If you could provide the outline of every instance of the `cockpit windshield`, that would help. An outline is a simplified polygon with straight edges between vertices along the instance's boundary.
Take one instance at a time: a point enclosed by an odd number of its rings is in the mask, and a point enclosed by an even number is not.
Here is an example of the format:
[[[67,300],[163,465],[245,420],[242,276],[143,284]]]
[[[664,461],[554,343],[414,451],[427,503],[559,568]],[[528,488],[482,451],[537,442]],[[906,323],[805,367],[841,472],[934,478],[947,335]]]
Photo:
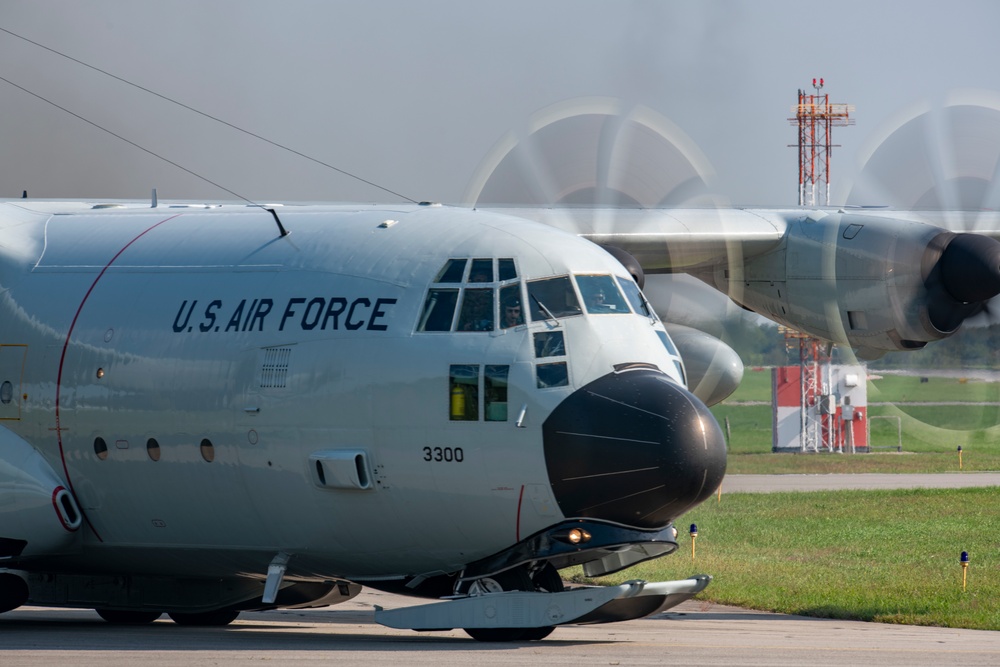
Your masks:
[[[614,278],[609,275],[576,275],[576,281],[589,314],[626,314],[630,312],[625,300],[618,288]]]
[[[557,277],[532,281],[527,282],[529,306],[532,321],[548,320],[578,315],[582,313],[577,295],[568,276]]]
[[[451,258],[439,269],[427,292],[417,331],[489,332],[523,326],[527,321],[543,322],[581,315],[585,312],[589,315],[637,314],[658,319],[633,280],[608,274],[585,274],[565,275],[525,281],[527,300],[523,300],[522,283],[513,258]]]
[[[632,280],[620,277],[617,280],[634,312],[654,319],[658,319],[652,308],[641,292],[637,284]]]

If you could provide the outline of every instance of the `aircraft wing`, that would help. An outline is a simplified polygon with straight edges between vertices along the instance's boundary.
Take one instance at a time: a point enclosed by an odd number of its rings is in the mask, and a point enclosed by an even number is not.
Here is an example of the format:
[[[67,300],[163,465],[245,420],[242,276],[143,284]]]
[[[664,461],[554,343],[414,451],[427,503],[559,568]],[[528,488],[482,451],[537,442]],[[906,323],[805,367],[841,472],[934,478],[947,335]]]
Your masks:
[[[691,209],[527,208],[505,208],[504,212],[556,226],[607,247],[625,264],[633,257],[641,268],[631,273],[688,273],[717,289],[739,305],[780,323],[819,338],[854,347],[862,357],[875,358],[888,351],[917,349],[955,333],[966,319],[986,310],[989,300],[1000,294],[1000,215],[992,211],[901,211],[877,208],[803,209]]]
[[[732,259],[756,256],[778,247],[786,233],[789,217],[800,217],[803,212],[796,210],[731,209],[650,209],[517,207],[496,210],[504,213],[541,222],[582,236],[598,244],[617,247],[634,256],[647,273],[666,273],[681,272],[718,264],[728,264]]]

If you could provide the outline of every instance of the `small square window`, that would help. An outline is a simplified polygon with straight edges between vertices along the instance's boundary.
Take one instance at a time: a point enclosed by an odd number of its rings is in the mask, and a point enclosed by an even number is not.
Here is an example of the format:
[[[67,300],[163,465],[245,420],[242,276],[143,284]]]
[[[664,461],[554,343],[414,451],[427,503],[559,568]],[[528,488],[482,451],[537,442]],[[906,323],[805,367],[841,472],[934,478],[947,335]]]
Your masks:
[[[542,358],[556,356],[562,356],[566,354],[564,340],[564,336],[562,331],[552,331],[550,332],[541,332],[535,333],[533,338],[535,355],[536,358]]]
[[[561,387],[568,385],[568,368],[565,362],[558,363],[538,364],[536,370],[537,388],[543,388]]]

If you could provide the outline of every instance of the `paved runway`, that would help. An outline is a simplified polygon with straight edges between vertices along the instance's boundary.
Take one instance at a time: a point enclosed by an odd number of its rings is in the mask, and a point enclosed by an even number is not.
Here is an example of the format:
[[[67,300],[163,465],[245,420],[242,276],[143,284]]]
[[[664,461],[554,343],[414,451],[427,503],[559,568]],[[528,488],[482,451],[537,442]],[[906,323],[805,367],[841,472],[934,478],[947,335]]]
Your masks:
[[[688,665],[734,667],[741,665],[809,665],[813,667],[876,664],[880,667],[906,667],[947,664],[1000,665],[1000,633],[815,619],[764,613],[691,601],[667,613],[640,620],[607,625],[562,627],[544,641],[505,644],[473,642],[462,631],[423,633],[389,629],[373,624],[372,604],[390,608],[414,602],[397,596],[367,591],[351,602],[321,610],[245,613],[233,625],[223,628],[178,627],[164,618],[147,627],[108,626],[91,611],[24,608],[0,616],[0,663],[5,667],[62,665],[112,667],[156,667],[198,665],[374,665],[393,663],[401,665],[520,665],[531,663],[554,665]]]
[[[365,589],[359,597],[343,605],[317,610],[244,613],[233,625],[223,628],[178,627],[164,617],[152,625],[136,627],[111,626],[89,610],[23,608],[0,615],[0,666],[9,667],[61,665],[111,667],[170,667],[197,664],[222,666],[253,664],[275,665],[431,664],[440,667],[452,665],[518,665],[543,662],[550,665],[694,665],[719,667],[809,665],[813,667],[876,664],[880,667],[907,667],[925,665],[1000,665],[1000,632],[946,629],[808,618],[744,610],[691,600],[664,614],[640,620],[596,626],[560,627],[545,641],[504,644],[474,642],[461,631],[425,633],[388,629],[373,623],[373,604],[391,608],[424,602]],[[737,475],[726,477],[723,492],[1000,485],[1000,473],[968,473],[951,475]]]

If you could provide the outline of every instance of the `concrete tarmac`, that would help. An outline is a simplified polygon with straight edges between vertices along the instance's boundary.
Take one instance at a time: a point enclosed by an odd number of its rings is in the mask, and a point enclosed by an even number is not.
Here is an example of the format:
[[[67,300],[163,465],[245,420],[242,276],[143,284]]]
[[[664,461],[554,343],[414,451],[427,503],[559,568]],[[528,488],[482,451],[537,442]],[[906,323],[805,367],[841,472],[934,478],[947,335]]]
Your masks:
[[[814,667],[876,664],[880,667],[912,667],[926,665],[1000,665],[1000,633],[818,619],[766,613],[690,601],[668,612],[644,619],[604,625],[562,627],[540,642],[479,643],[459,631],[423,633],[385,628],[374,623],[372,604],[392,608],[420,602],[366,589],[359,597],[341,605],[318,610],[243,613],[232,625],[221,628],[196,628],[176,626],[165,617],[149,626],[114,626],[101,621],[95,612],[84,610],[24,608],[0,615],[0,663],[5,667],[37,667],[54,665],[109,667],[169,667],[195,665],[339,665],[515,665],[689,665],[731,667],[753,665]]]
[[[374,623],[373,604],[391,608],[427,602],[366,589],[359,597],[341,605],[322,609],[244,613],[232,625],[221,628],[178,627],[165,616],[151,625],[129,627],[106,624],[92,610],[23,608],[0,615],[0,666],[12,667],[53,665],[109,667],[265,664],[271,666],[324,664],[351,665],[394,664],[403,665],[521,665],[525,663],[555,665],[689,665],[731,667],[767,665],[915,667],[925,665],[1000,665],[1000,632],[894,625],[790,616],[689,601],[666,613],[639,620],[603,625],[561,627],[541,642],[479,643],[460,631],[423,633],[385,628]],[[723,492],[797,491],[829,489],[982,486],[1000,485],[1000,473],[969,473],[950,475],[727,475]]]

